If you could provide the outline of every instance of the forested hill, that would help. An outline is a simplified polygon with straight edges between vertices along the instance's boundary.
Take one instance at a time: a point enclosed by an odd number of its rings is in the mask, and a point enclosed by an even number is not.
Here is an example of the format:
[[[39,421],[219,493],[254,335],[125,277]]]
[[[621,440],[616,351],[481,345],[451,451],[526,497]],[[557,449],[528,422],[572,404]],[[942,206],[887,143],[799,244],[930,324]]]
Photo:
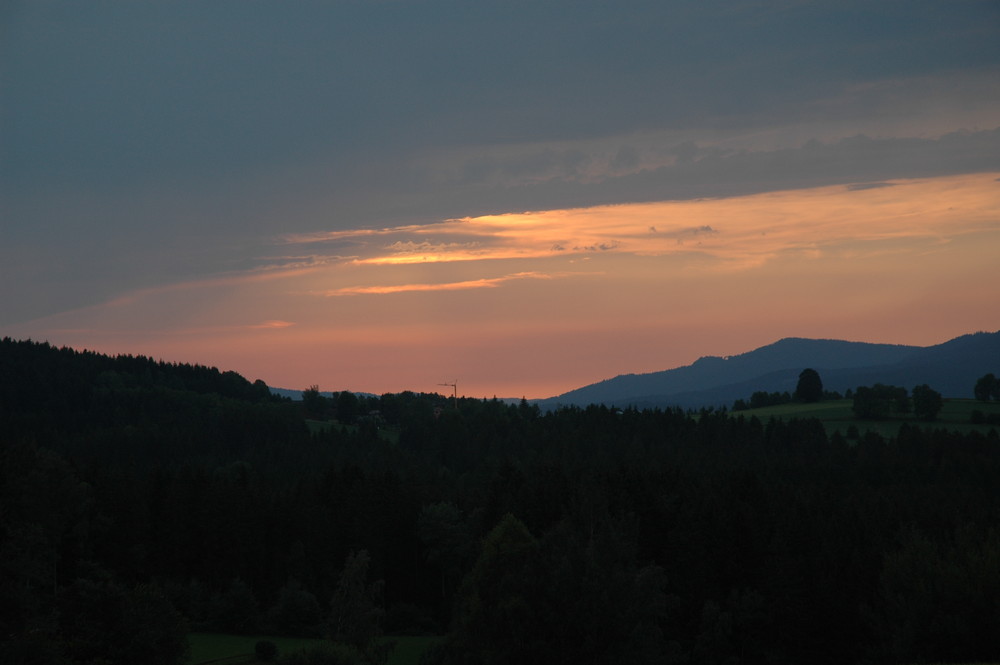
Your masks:
[[[113,357],[93,352],[53,347],[49,343],[0,339],[0,423],[7,440],[27,439],[43,446],[75,451],[90,458],[120,455],[163,459],[214,453],[212,442],[228,431],[226,439],[255,440],[284,435],[289,428],[302,428],[301,415],[283,407],[281,398],[274,397],[262,381],[251,382],[235,372],[205,366],[158,361],[142,356],[121,355]]]
[[[825,389],[840,392],[875,383],[897,384],[909,387],[927,383],[948,397],[971,397],[975,380],[989,367],[1000,366],[1000,332],[979,333],[962,336],[938,345],[924,347],[796,338],[787,338],[743,354],[726,357],[704,357],[689,366],[651,373],[622,375],[537,402],[544,408],[561,405],[584,405],[594,403],[620,406],[701,408],[728,405],[755,392],[794,392],[799,371],[808,367],[820,372]]]
[[[424,656],[423,665],[470,663],[862,663],[989,662],[1000,652],[1000,483],[1000,435],[965,433],[903,425],[891,439],[870,432],[850,442],[813,420],[761,421],[724,412],[566,407],[545,412],[531,405],[406,393],[367,398],[349,393],[294,402],[267,397],[263,386],[215,369],[167,365],[141,358],[113,358],[4,339],[0,354],[0,661],[41,665],[181,665],[185,631],[333,637],[354,649],[318,663],[380,663],[382,634],[442,634],[442,644]]]
[[[133,388],[164,388],[201,394],[213,393],[223,397],[251,401],[264,401],[270,399],[270,393],[264,381],[251,382],[235,372],[194,364],[169,363],[142,356],[120,355],[114,357],[94,352],[55,347],[45,342],[21,341],[5,337],[0,342],[0,390],[5,404],[25,404],[66,394],[88,395],[95,390]]]

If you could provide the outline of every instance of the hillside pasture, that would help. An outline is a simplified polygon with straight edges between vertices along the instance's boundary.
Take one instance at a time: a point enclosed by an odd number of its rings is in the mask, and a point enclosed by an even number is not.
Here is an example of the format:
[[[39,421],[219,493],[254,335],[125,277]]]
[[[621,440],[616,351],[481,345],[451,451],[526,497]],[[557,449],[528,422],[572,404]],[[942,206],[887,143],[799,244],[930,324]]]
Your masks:
[[[265,640],[273,642],[277,647],[279,656],[326,643],[325,639],[269,636],[252,636],[215,633],[191,633],[188,637],[190,653],[187,663],[191,665],[244,665],[258,662],[255,656],[255,646],[258,641]],[[434,636],[386,636],[386,640],[395,644],[389,656],[388,665],[417,665],[423,652],[442,638]]]
[[[334,431],[341,433],[357,434],[359,430],[359,426],[355,424],[345,424],[335,420],[324,420],[306,419],[305,423],[310,434],[319,434]],[[399,428],[390,426],[382,426],[378,428],[379,437],[383,440],[394,445],[398,444],[399,438]]]
[[[973,411],[979,410],[987,418],[1000,419],[1000,402],[983,402],[971,399],[945,399],[942,410],[934,421],[919,420],[910,414],[890,416],[882,419],[858,419],[852,409],[852,399],[840,399],[805,404],[793,403],[732,412],[733,416],[756,417],[765,423],[772,418],[787,420],[816,418],[822,422],[829,437],[838,431],[845,437],[852,424],[862,437],[866,432],[874,432],[884,437],[894,437],[903,423],[921,427],[940,428],[966,433],[975,431],[986,435],[991,429],[1000,429],[1000,425],[990,422],[978,424],[971,422]]]

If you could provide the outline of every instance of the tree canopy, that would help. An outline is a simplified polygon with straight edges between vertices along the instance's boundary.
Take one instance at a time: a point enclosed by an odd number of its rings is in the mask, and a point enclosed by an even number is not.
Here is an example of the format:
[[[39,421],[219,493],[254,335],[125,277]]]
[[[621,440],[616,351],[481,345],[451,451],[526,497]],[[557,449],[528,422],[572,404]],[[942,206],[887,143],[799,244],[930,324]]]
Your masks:
[[[799,375],[795,393],[795,398],[804,402],[815,402],[820,401],[823,397],[823,385],[819,374],[815,369],[808,368],[803,370]]]
[[[1000,380],[992,373],[988,373],[978,379],[974,387],[974,394],[976,399],[984,402],[992,400],[1000,400]]]
[[[943,407],[943,399],[941,394],[933,389],[927,384],[923,384],[913,387],[912,394],[913,412],[916,417],[924,420],[931,421],[935,420],[938,414]]]
[[[202,631],[335,636],[356,646],[328,647],[327,652],[378,662],[380,633],[447,632],[425,662],[624,662],[865,663],[987,661],[999,653],[1000,546],[995,517],[1000,511],[1000,435],[903,424],[892,437],[870,431],[847,441],[812,419],[768,421],[714,410],[566,408],[543,412],[527,404],[416,393],[355,397],[359,426],[307,429],[303,404],[265,397],[259,387],[223,373],[4,341],[0,346],[2,395],[16,395],[16,409],[0,402],[0,660],[26,663],[179,662],[184,627]],[[855,392],[892,416],[908,406],[922,418],[937,391],[875,385]],[[361,426],[376,409],[380,428]]]
[[[860,386],[854,391],[852,408],[857,417],[864,419],[881,419],[893,414],[905,414],[911,411],[912,406],[908,392],[904,387],[894,386],[877,383],[872,386]]]

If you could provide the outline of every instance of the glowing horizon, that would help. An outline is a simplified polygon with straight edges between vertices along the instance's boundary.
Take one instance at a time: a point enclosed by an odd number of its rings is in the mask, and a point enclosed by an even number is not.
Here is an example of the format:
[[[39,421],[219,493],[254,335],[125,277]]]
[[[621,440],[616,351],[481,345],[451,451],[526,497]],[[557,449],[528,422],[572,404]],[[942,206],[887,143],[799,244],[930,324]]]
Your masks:
[[[775,3],[765,9],[732,0],[708,3],[594,3],[586,7],[498,3],[398,3],[261,3],[250,12],[230,3],[102,3],[82,12],[69,0],[21,4],[3,21],[0,138],[0,335],[218,366],[285,388],[320,387],[375,392],[431,389],[447,378],[471,396],[545,397],[623,373],[656,371],[688,364],[703,355],[733,355],[791,335],[927,345],[975,330],[1000,330],[995,273],[1000,247],[1000,51],[995,33],[1000,7],[990,3]]]
[[[274,257],[263,245],[259,267],[128,292],[101,305],[68,311],[11,328],[4,334],[42,335],[53,343],[113,353],[132,353],[219,366],[285,389],[319,384],[323,389],[374,392],[433,391],[438,377],[456,377],[469,397],[547,397],[622,373],[657,371],[687,364],[702,355],[732,355],[790,336],[929,345],[966,333],[999,327],[988,306],[1000,232],[1000,173],[989,173],[798,189],[735,197],[515,213],[446,220],[439,223],[279,237],[271,247],[310,248]],[[346,240],[353,251],[340,253]]]

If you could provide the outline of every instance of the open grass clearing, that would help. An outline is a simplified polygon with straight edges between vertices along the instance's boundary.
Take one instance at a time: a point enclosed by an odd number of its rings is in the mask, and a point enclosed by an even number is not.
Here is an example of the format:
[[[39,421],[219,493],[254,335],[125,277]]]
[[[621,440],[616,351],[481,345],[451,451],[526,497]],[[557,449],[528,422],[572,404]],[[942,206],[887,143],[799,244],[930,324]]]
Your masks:
[[[838,431],[845,437],[852,424],[862,437],[866,432],[874,432],[885,437],[895,436],[903,423],[926,428],[941,428],[965,433],[975,431],[986,434],[992,429],[1000,429],[997,424],[976,424],[971,422],[972,411],[981,411],[987,418],[991,415],[1000,418],[1000,402],[982,402],[972,399],[945,399],[943,407],[936,420],[928,422],[909,416],[895,416],[877,420],[863,420],[855,417],[850,399],[840,399],[807,404],[793,403],[731,412],[733,416],[755,417],[766,423],[770,418],[785,419],[803,419],[816,418],[822,422],[829,436]]]
[[[345,432],[356,434],[359,429],[358,425],[343,424],[336,420],[324,420],[306,419],[305,422],[310,433],[313,434],[332,431]],[[399,428],[392,426],[381,426],[378,431],[380,438],[394,445],[398,444],[399,438]]]
[[[212,633],[190,633],[187,638],[191,648],[188,665],[206,665],[211,662],[217,665],[241,665],[245,663],[256,663],[255,646],[259,640],[267,640],[272,642],[278,647],[278,656],[324,643],[326,640],[315,638],[300,638],[256,635],[252,636]],[[388,665],[417,665],[423,652],[428,648],[442,639],[436,636],[386,636],[385,639],[396,643],[389,657]]]

